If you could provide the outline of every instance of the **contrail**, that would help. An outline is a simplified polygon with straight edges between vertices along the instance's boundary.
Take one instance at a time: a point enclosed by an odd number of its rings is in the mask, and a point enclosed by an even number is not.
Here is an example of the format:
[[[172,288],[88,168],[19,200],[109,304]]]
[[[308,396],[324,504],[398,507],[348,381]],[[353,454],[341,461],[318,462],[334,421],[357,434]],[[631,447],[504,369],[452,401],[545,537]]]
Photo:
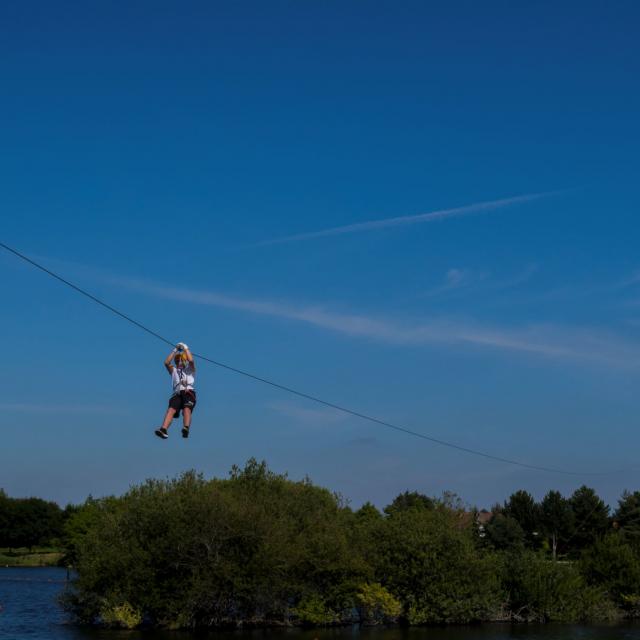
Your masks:
[[[477,203],[455,208],[437,210],[421,214],[402,216],[370,221],[335,227],[317,231],[298,234],[264,241],[257,244],[259,246],[278,244],[329,236],[345,234],[398,226],[437,221],[442,219],[479,213],[539,199],[559,192],[543,192]]]

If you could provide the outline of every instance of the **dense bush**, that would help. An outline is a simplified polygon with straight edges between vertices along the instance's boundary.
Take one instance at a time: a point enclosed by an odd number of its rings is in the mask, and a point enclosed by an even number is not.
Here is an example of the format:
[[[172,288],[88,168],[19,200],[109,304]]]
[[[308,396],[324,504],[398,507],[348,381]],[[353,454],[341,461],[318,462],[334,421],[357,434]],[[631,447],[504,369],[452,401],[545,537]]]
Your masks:
[[[638,534],[639,493],[624,493],[614,517],[593,490],[583,486],[567,499],[551,490],[540,503],[521,490],[490,512],[470,512],[453,493],[436,500],[416,492],[403,492],[382,511],[368,502],[355,512],[336,495],[306,480],[296,482],[270,471],[265,464],[250,460],[243,469],[234,467],[228,478],[207,480],[193,472],[165,481],[150,480],[119,497],[89,498],[84,505],[60,508],[36,499],[12,500],[0,491],[0,529],[7,540],[42,540],[58,532],[67,549],[67,560],[77,568],[77,578],[65,604],[82,621],[127,629],[147,625],[169,628],[191,628],[284,625],[389,624],[445,624],[492,620],[569,622],[640,616],[640,548]],[[32,515],[17,519],[16,508]]]
[[[619,505],[614,515],[614,523],[616,528],[619,529],[622,536],[631,546],[640,551],[640,491],[632,492],[625,491],[619,501]]]
[[[610,534],[583,553],[581,560],[581,569],[587,580],[592,584],[601,586],[615,603],[628,613],[637,614],[637,610],[640,603],[640,557],[621,535]]]
[[[373,557],[380,581],[403,603],[403,616],[409,624],[456,622],[469,622],[491,618],[500,605],[500,598],[495,556],[477,551],[472,536],[472,527],[461,527],[457,514],[440,506],[434,509],[413,508],[393,513],[389,518],[383,521]]]
[[[576,565],[569,562],[552,562],[543,554],[528,551],[523,553],[505,554],[502,558],[502,582],[507,597],[505,610],[509,612],[509,618],[516,621],[559,622],[585,621],[597,619],[609,619],[615,615],[614,609],[603,590],[589,586]]]
[[[495,556],[476,550],[472,528],[461,523],[460,512],[443,504],[406,495],[384,516],[369,504],[354,513],[337,496],[307,481],[294,482],[251,460],[243,470],[235,468],[228,480],[207,480],[191,472],[171,481],[149,481],[117,499],[91,500],[71,517],[67,527],[79,576],[66,604],[81,620],[117,626],[134,626],[143,620],[163,627],[192,627],[228,625],[378,623],[402,620],[414,624],[433,622],[465,622],[489,618],[501,602]]]
[[[93,522],[76,548],[78,580],[70,605],[83,620],[107,619],[103,611],[127,605],[161,626],[174,627],[221,626],[239,624],[287,623],[294,619],[312,623],[341,621],[353,611],[357,589],[363,580],[362,561],[350,551],[349,522],[352,516],[335,495],[306,481],[296,483],[268,471],[265,466],[251,461],[243,471],[234,470],[230,479],[208,481],[190,472],[173,481],[149,481],[118,499],[92,505]]]

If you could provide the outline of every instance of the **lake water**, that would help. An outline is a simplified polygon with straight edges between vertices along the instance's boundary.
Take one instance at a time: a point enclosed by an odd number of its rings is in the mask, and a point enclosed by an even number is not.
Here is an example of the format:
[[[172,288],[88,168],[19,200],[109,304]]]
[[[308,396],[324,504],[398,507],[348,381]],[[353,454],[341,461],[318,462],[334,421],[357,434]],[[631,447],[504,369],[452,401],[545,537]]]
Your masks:
[[[65,587],[66,570],[57,568],[0,568],[0,638],[14,640],[189,640],[205,638],[220,640],[512,640],[640,640],[640,624],[605,626],[553,625],[519,625],[491,624],[475,627],[426,628],[410,629],[358,629],[263,631],[224,633],[210,633],[114,631],[78,628],[68,623],[57,603],[57,598]]]

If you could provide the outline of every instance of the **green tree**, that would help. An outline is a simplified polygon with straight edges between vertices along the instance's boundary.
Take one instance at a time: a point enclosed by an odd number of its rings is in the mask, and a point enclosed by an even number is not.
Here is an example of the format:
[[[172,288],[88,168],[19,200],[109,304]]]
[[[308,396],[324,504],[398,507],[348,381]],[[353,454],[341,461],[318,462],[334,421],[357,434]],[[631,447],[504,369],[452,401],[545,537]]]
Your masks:
[[[631,492],[625,491],[619,501],[618,507],[613,517],[617,527],[624,539],[636,549],[640,549],[640,491]]]
[[[60,507],[55,503],[36,498],[14,499],[8,497],[3,493],[0,497],[0,545],[12,548],[21,547],[27,547],[31,548],[36,545],[49,544],[62,536],[63,517]]]
[[[382,515],[378,509],[370,502],[365,502],[355,513],[356,517],[361,520],[367,520],[378,521],[382,519]]]
[[[192,472],[170,481],[149,481],[132,489],[121,498],[95,501],[81,523],[85,530],[75,545],[78,575],[75,591],[66,604],[83,621],[110,620],[120,624],[126,611],[130,622],[140,615],[163,627],[197,627],[291,622],[326,623],[352,620],[359,586],[371,575],[361,552],[353,552],[351,530],[355,516],[336,495],[305,480],[297,483],[270,471],[264,464],[251,459],[243,469],[234,468],[228,480],[207,480]]]
[[[360,586],[357,596],[357,600],[360,616],[360,622],[367,625],[386,624],[395,622],[402,613],[402,605],[388,590],[378,583],[366,583]]]
[[[78,558],[78,551],[85,537],[92,528],[98,526],[101,515],[101,511],[107,503],[115,501],[113,497],[105,498],[100,501],[96,500],[90,495],[82,505],[68,505],[65,509],[62,541],[66,551],[64,561],[69,565],[75,565]]]
[[[546,622],[575,622],[609,618],[612,614],[612,607],[604,594],[597,588],[588,585],[575,565],[570,563],[551,562],[541,554],[527,550],[523,553],[503,555],[502,585],[507,595],[506,607],[513,621]]]
[[[380,583],[403,604],[403,618],[411,624],[454,622],[467,622],[490,618],[500,601],[495,557],[491,554],[479,552],[474,543],[472,528],[462,527],[455,513],[443,508],[432,509],[412,508],[393,512],[386,520],[379,537],[376,552],[376,569]]]
[[[251,459],[242,467],[234,467],[228,478],[208,480],[192,471],[170,480],[148,480],[119,497],[87,500],[83,505],[65,509],[65,538],[78,575],[72,592],[67,595],[67,607],[83,621],[133,629],[143,621],[165,628],[227,627],[237,625],[322,625],[402,621],[411,624],[466,622],[495,619],[571,621],[608,618],[612,611],[611,597],[630,616],[640,612],[637,569],[638,559],[623,535],[595,539],[596,548],[585,551],[582,562],[554,562],[525,548],[525,532],[515,514],[531,528],[544,520],[530,520],[532,498],[523,492],[513,496],[487,526],[488,545],[479,544],[469,518],[457,499],[432,500],[414,492],[401,494],[384,513],[368,503],[353,512],[338,495],[305,480],[297,482],[270,470],[265,463]],[[543,502],[550,527],[557,527],[566,504],[556,492],[550,492]],[[582,489],[571,497],[577,505],[591,504],[589,515],[603,510],[598,497]],[[17,504],[0,493],[0,510]],[[558,549],[566,537],[557,528]]]
[[[571,537],[575,532],[575,517],[570,502],[566,499],[557,491],[549,491],[546,495],[541,503],[541,522],[543,531],[547,538],[551,549],[553,560],[557,559],[558,549],[562,550],[564,545]]]
[[[609,507],[599,498],[594,490],[583,485],[573,493],[569,500],[575,519],[575,530],[571,538],[570,543],[572,548],[580,551],[590,546],[603,537],[610,527],[609,522]]]
[[[511,495],[509,499],[505,502],[503,509],[503,514],[508,517],[515,519],[523,530],[525,535],[525,544],[530,548],[536,548],[540,545],[541,521],[541,514],[539,506],[528,492],[520,490]]]
[[[627,543],[617,533],[610,533],[598,541],[591,547],[585,550],[581,557],[580,564],[582,572],[590,584],[603,587],[618,606],[626,609],[630,603],[634,603],[640,601],[640,559],[631,546]]]
[[[374,505],[367,502],[351,516],[349,526],[350,547],[353,555],[354,561],[359,563],[361,575],[368,581],[374,581],[374,552],[381,530],[384,525],[384,517]]]
[[[10,531],[10,524],[12,521],[12,503],[10,499],[4,491],[5,490],[0,489],[0,547],[10,547],[10,540],[11,536]]]
[[[432,509],[434,506],[434,501],[427,496],[416,491],[406,491],[400,494],[387,506],[384,509],[385,514],[391,515],[399,511],[402,511],[410,509]]]
[[[496,550],[509,551],[523,551],[525,544],[525,534],[521,526],[515,518],[499,513],[492,517],[490,521],[485,527],[485,535],[486,544]]]

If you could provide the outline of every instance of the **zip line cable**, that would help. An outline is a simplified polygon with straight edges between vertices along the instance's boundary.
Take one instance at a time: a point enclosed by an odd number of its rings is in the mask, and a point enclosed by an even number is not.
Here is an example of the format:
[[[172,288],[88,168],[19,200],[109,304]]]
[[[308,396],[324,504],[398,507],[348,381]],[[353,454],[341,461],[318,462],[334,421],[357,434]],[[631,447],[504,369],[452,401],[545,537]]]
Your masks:
[[[442,446],[487,459],[533,470],[574,476],[595,475],[601,476],[621,473],[624,469],[608,472],[580,472],[551,467],[536,465],[495,455],[440,439],[366,414],[301,391],[194,352],[193,355],[218,367],[299,397],[322,405],[369,422]],[[175,343],[156,332],[112,306],[11,247],[0,241],[0,247],[62,283],[159,340],[173,347]]]

